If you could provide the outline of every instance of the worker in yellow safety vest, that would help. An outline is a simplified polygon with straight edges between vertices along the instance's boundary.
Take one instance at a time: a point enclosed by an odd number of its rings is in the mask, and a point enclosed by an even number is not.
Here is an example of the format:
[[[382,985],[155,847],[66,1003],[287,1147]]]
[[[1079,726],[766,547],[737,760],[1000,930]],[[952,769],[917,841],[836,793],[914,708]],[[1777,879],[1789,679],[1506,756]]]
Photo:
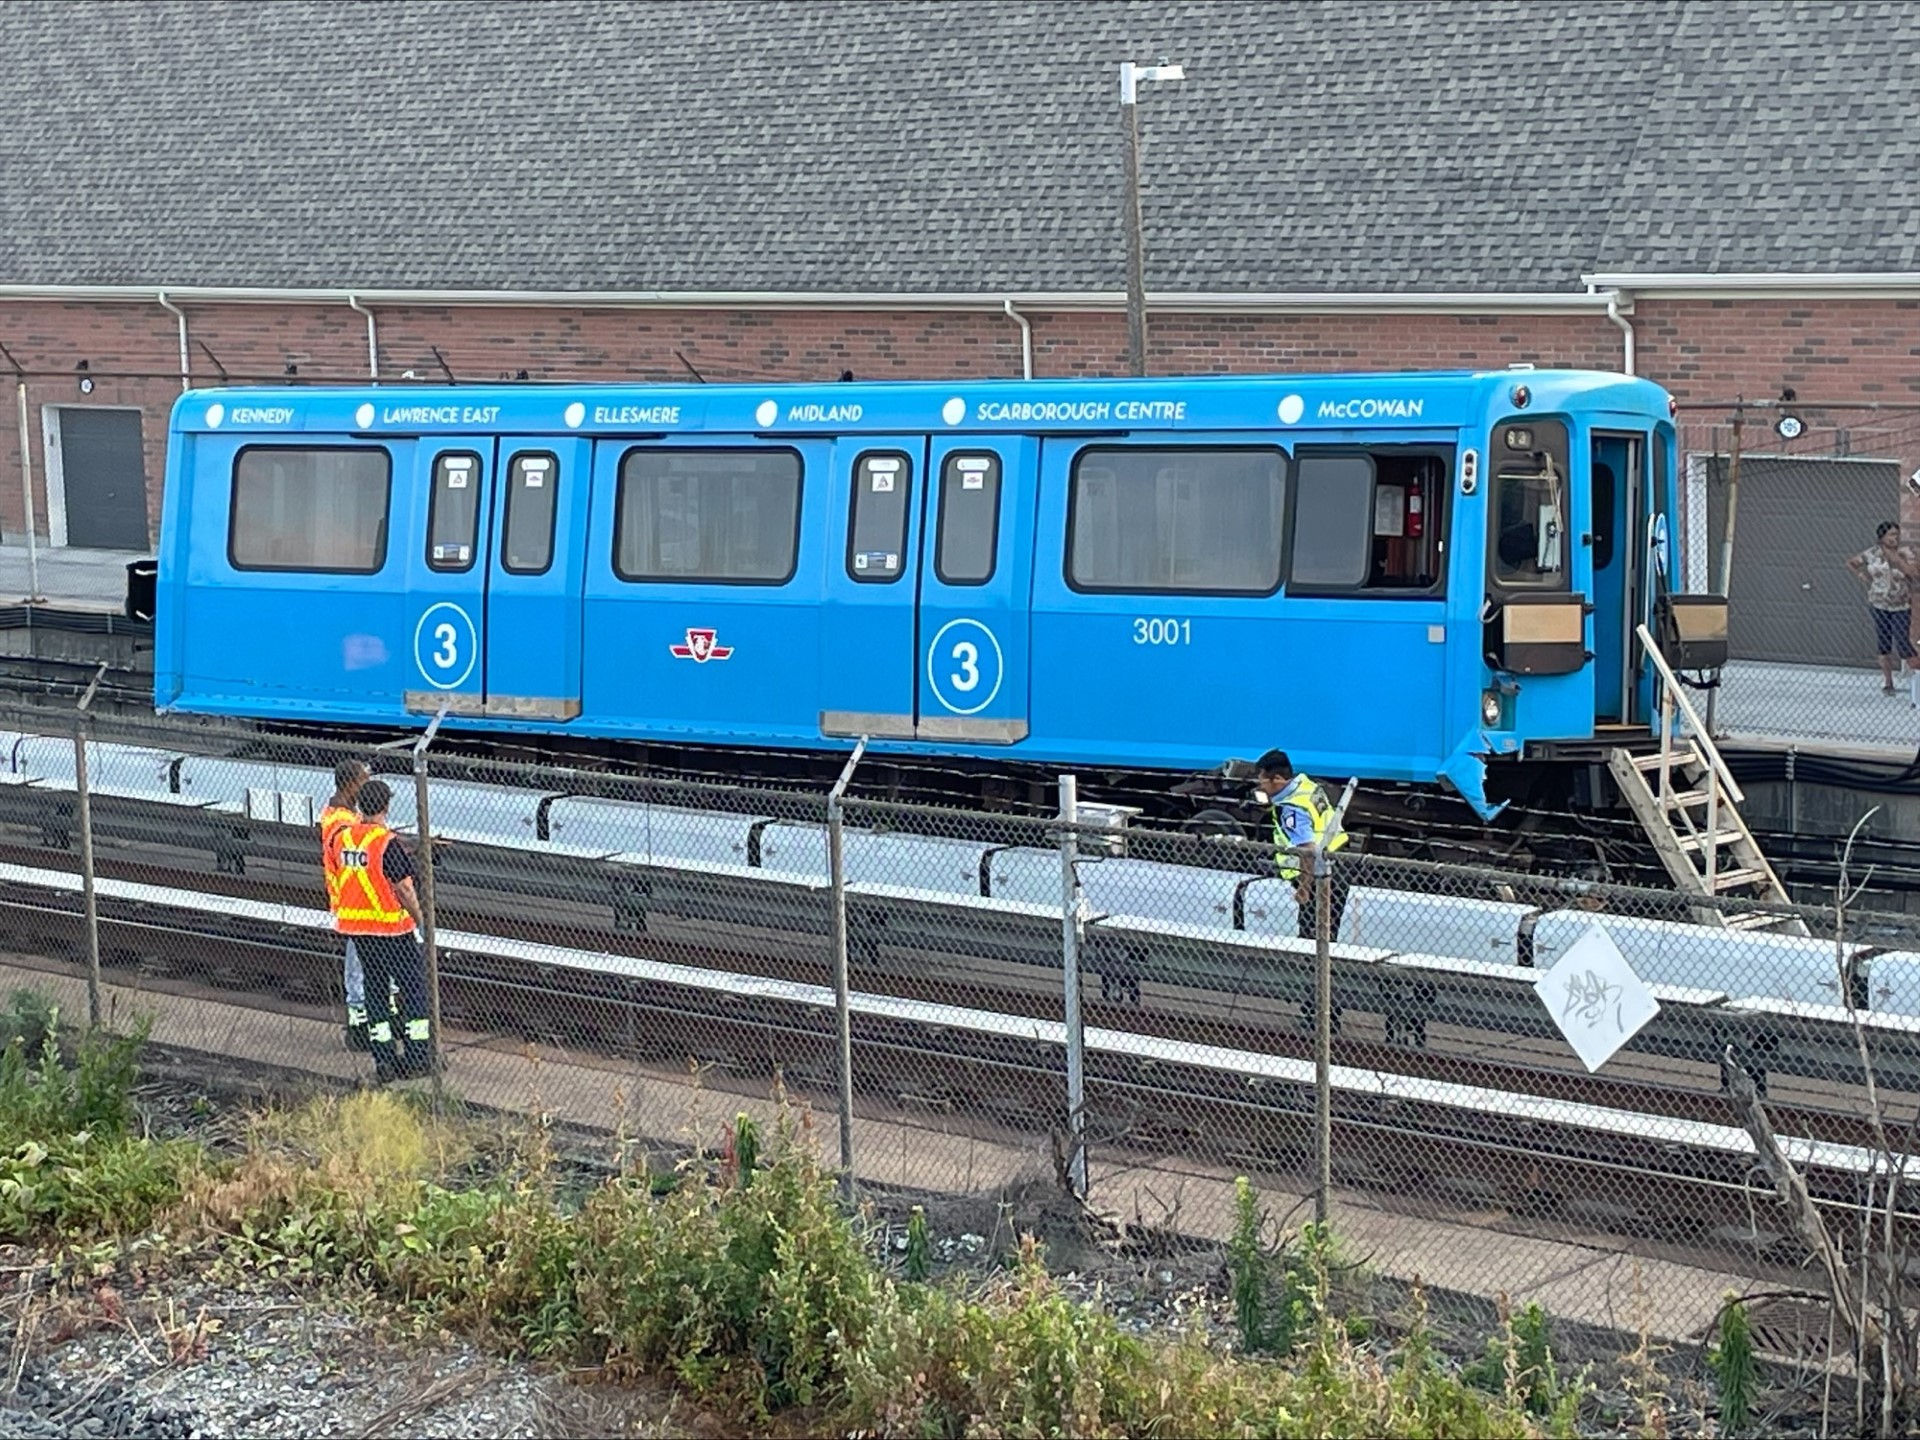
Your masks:
[[[1316,937],[1317,912],[1312,873],[1303,867],[1302,859],[1316,852],[1330,856],[1344,848],[1349,837],[1338,825],[1338,814],[1319,785],[1308,776],[1296,773],[1286,752],[1276,749],[1267,751],[1256,763],[1259,787],[1255,799],[1271,807],[1278,875],[1294,885],[1299,914],[1298,935],[1309,940]],[[1337,941],[1350,883],[1335,866],[1331,877],[1330,936]]]
[[[392,791],[383,781],[370,780],[358,792],[359,821],[340,830],[337,841],[340,878],[337,918],[341,931],[354,937],[364,967],[370,1043],[377,1083],[430,1074],[438,1064],[430,1024],[424,959],[416,931],[421,911],[414,884],[414,859],[386,822]],[[396,1023],[394,996],[400,1012]]]
[[[338,919],[340,884],[337,842],[342,832],[361,818],[355,806],[360,789],[371,777],[367,766],[359,760],[341,760],[335,768],[336,789],[319,816],[322,862],[328,900],[336,931],[341,930]],[[365,1053],[369,1047],[363,968],[354,936],[346,935],[343,976],[346,1004],[345,1042],[348,1049]]]

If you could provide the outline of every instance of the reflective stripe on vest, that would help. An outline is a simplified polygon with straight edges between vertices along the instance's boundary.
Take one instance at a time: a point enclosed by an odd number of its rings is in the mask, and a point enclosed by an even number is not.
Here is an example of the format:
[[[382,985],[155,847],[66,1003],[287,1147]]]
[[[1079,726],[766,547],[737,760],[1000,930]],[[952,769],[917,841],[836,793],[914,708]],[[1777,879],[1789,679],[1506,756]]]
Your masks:
[[[1313,842],[1330,854],[1338,851],[1346,845],[1349,836],[1342,830],[1329,841],[1327,837],[1335,818],[1335,811],[1319,786],[1305,775],[1297,775],[1274,801],[1272,817],[1278,869],[1282,879],[1296,880],[1300,873],[1299,857],[1286,838],[1281,819],[1282,806],[1293,805],[1305,810],[1313,823]]]
[[[346,827],[338,838],[337,853],[341,872],[340,901],[336,913],[339,930],[351,935],[398,935],[411,933],[415,926],[383,869],[384,854],[395,835],[384,825],[361,823]]]
[[[341,874],[337,856],[337,841],[346,829],[358,822],[358,814],[350,808],[329,806],[321,814],[319,821],[322,850],[322,861],[330,912],[337,918],[340,900]]]

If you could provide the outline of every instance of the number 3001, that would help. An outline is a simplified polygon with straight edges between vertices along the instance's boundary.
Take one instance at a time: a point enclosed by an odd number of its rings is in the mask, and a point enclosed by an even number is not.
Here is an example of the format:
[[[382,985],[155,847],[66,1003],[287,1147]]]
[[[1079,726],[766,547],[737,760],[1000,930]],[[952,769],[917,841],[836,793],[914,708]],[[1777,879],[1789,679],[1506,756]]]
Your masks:
[[[1134,643],[1142,645],[1187,645],[1191,643],[1191,621],[1186,619],[1136,617],[1132,622]]]

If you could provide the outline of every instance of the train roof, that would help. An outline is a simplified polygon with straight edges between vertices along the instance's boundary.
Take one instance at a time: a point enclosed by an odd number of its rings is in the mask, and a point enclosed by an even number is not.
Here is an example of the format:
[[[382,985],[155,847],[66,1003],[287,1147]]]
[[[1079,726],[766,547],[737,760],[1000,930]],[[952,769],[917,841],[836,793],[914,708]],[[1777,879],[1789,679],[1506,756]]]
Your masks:
[[[1108,379],[973,380],[677,385],[564,381],[481,384],[237,387],[188,391],[175,404],[171,428],[177,432],[382,434],[463,433],[567,434],[720,433],[780,435],[1081,431],[1450,428],[1483,420],[1489,407],[1669,414],[1667,393],[1647,380],[1605,371],[1514,369],[1501,371],[1379,372],[1345,374],[1193,376]],[[1522,385],[1530,392],[1525,407],[1515,404],[1511,392]]]

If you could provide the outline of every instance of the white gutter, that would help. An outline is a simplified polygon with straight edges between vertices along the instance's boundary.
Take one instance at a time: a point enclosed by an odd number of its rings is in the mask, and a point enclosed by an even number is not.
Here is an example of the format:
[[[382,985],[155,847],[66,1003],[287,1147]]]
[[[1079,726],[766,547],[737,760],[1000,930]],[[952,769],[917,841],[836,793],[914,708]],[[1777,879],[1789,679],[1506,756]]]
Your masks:
[[[1760,297],[1858,298],[1920,297],[1920,271],[1797,273],[1785,272],[1705,273],[1690,272],[1600,273],[1580,277],[1589,290],[1617,290],[1682,297],[1690,296],[1725,298],[1735,296]]]
[[[1124,291],[934,292],[579,290],[430,290],[168,285],[164,293],[186,303],[350,305],[364,314],[365,307],[521,307],[611,309],[831,309],[864,311],[989,310],[1002,313],[1009,299],[1028,312],[1124,312]],[[1153,292],[1147,297],[1154,310],[1178,313],[1275,313],[1528,314],[1605,313],[1607,297],[1589,293],[1481,292]],[[0,285],[0,300],[152,304],[159,290],[155,286]]]
[[[1608,319],[1623,332],[1623,372],[1630,376],[1635,374],[1635,333],[1631,323],[1621,312],[1617,303],[1619,297],[1618,292],[1608,292],[1606,312]]]
[[[190,370],[190,356],[187,318],[184,311],[169,301],[166,292],[162,290],[155,293],[157,304],[177,317],[178,328],[181,381],[183,394],[191,389]]]
[[[379,377],[378,344],[375,317],[371,311],[365,308],[354,294],[350,293],[345,296],[347,305],[352,309],[366,317],[367,329],[369,376],[376,381]]]
[[[1023,379],[1030,381],[1033,377],[1033,353],[1032,332],[1030,322],[1015,307],[1013,300],[1006,298],[1003,302],[1005,314],[1019,325],[1021,332]]]

